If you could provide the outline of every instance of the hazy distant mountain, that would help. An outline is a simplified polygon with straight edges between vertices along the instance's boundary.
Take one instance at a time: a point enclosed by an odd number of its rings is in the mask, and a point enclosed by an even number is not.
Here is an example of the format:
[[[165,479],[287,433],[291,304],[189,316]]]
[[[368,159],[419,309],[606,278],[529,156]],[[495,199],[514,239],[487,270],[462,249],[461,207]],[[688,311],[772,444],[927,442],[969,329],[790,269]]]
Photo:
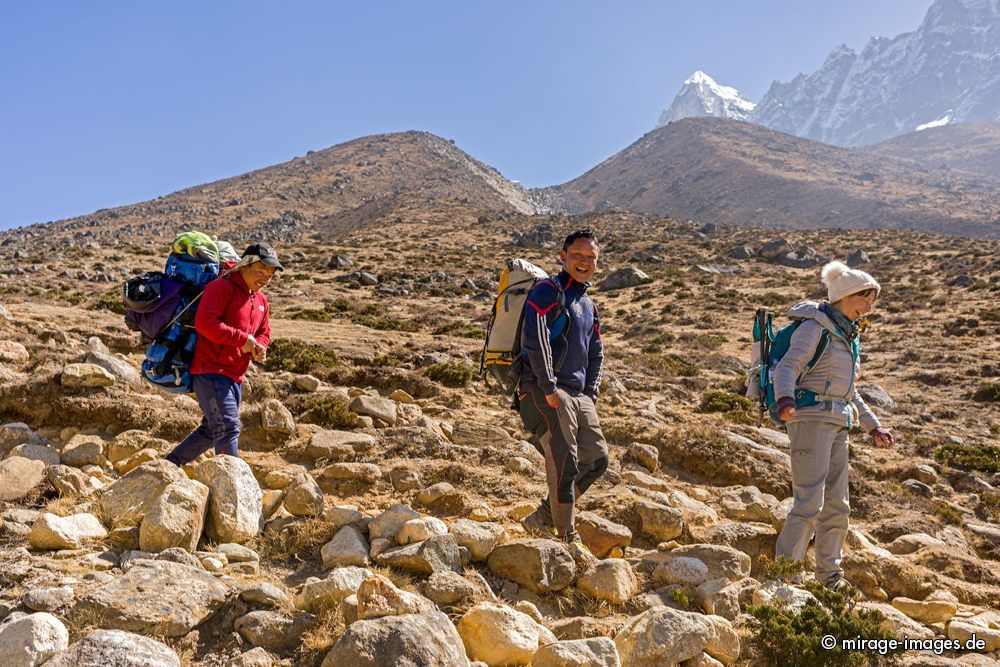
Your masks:
[[[1000,123],[965,123],[925,129],[917,132],[905,134],[866,148],[873,153],[911,160],[928,167],[960,170],[1000,181]]]
[[[1000,184],[963,172],[938,170],[860,150],[840,148],[778,132],[747,122],[708,117],[683,119],[653,131],[569,183],[535,192],[537,199],[553,209],[573,213],[611,209],[635,211],[710,222],[794,228],[906,228],[1000,239]]]
[[[842,146],[864,146],[919,129],[953,123],[1000,120],[1000,0],[935,0],[918,29],[892,38],[872,38],[860,54],[845,46],[837,47],[815,73],[801,74],[788,83],[775,82],[746,119],[782,132]]]
[[[754,108],[755,104],[735,88],[719,85],[712,77],[701,71],[696,71],[687,79],[669,107],[665,108],[661,114],[656,128],[684,118],[710,116],[743,120]]]

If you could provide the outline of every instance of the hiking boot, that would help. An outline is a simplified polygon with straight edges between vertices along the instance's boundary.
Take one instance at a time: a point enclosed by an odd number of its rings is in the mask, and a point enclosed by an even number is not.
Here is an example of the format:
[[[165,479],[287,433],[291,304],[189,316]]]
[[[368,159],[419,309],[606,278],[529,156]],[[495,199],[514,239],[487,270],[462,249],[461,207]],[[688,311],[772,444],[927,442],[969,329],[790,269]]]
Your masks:
[[[555,530],[553,526],[546,521],[542,515],[540,510],[536,510],[520,521],[522,526],[526,532],[537,537],[555,538]]]
[[[849,596],[855,591],[854,587],[847,579],[840,575],[835,575],[824,580],[823,583],[824,587],[830,590],[844,595]]]

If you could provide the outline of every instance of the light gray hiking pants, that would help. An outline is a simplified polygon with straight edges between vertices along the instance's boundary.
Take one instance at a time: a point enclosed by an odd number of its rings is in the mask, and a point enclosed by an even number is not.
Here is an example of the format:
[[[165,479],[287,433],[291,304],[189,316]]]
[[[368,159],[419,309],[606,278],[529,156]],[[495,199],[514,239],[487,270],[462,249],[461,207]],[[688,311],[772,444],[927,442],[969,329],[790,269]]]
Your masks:
[[[560,538],[570,542],[576,537],[575,522],[575,502],[606,470],[609,462],[607,445],[601,429],[594,401],[586,395],[573,396],[561,389],[556,389],[562,401],[559,409],[553,409],[546,403],[544,393],[535,386],[523,388],[520,397],[520,414],[526,429],[530,431],[545,457],[548,495],[541,503],[538,510],[547,524],[554,525]]]
[[[800,561],[804,561],[810,540],[815,535],[816,578],[821,580],[844,574],[841,566],[843,546],[847,534],[850,512],[848,478],[848,429],[828,422],[795,420],[786,424],[791,443],[791,465],[794,503],[776,543],[776,555]]]

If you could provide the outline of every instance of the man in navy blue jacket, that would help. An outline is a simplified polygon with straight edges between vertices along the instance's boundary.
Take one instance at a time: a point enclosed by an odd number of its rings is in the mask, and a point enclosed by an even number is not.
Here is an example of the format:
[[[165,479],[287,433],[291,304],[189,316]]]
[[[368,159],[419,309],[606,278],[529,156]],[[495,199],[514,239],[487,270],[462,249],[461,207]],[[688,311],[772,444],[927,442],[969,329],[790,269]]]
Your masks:
[[[524,366],[519,391],[520,415],[526,429],[532,433],[545,456],[548,495],[536,510],[521,522],[529,533],[551,537],[554,533],[568,544],[581,541],[574,527],[575,501],[608,467],[608,448],[600,427],[595,405],[602,374],[603,353],[598,312],[586,291],[597,266],[599,247],[593,232],[587,229],[573,232],[566,238],[560,256],[562,269],[556,277],[538,282],[529,294],[524,313],[521,343]]]

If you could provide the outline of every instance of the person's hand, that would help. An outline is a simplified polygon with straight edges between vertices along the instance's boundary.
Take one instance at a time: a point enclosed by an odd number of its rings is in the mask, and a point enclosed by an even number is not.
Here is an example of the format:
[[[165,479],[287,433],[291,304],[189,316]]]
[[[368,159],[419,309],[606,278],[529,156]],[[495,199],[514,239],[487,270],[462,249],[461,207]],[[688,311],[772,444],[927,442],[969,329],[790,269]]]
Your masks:
[[[256,339],[252,335],[248,335],[247,340],[241,348],[242,353],[252,353],[257,345]]]
[[[559,396],[558,390],[551,394],[546,395],[545,399],[548,405],[553,409],[558,409],[561,405],[561,397]]]
[[[258,363],[264,363],[266,360],[267,352],[267,348],[257,343],[251,353],[253,360]]]
[[[778,417],[783,421],[787,421],[796,417],[797,413],[794,403],[794,399],[787,397],[783,397],[778,400]]]
[[[894,444],[894,435],[887,429],[879,427],[872,430],[868,433],[874,440],[876,446],[883,447],[892,447]]]

